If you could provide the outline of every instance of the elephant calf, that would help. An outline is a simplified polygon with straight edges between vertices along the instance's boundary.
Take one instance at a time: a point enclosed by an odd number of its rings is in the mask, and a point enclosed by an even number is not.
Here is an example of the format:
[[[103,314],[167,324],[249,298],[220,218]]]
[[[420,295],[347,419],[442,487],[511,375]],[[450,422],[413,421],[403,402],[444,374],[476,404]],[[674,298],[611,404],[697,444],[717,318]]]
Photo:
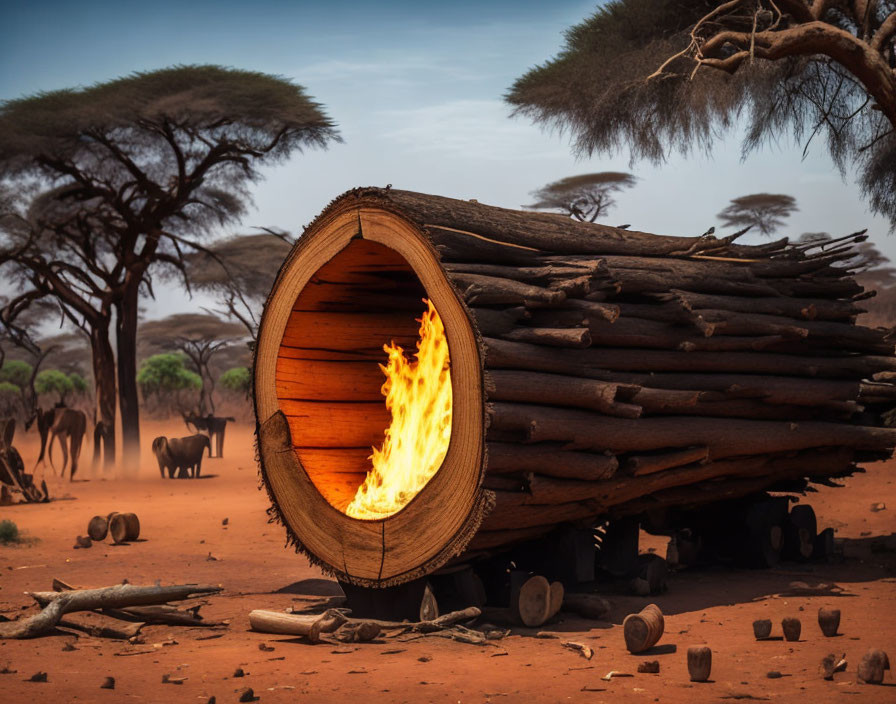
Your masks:
[[[152,444],[152,449],[159,463],[160,475],[164,478],[165,469],[169,470],[169,478],[174,478],[177,470],[177,478],[183,478],[187,477],[198,478],[200,474],[203,455],[203,451],[207,449],[210,456],[211,448],[209,437],[200,433],[187,437],[170,439],[164,436],[156,437]]]

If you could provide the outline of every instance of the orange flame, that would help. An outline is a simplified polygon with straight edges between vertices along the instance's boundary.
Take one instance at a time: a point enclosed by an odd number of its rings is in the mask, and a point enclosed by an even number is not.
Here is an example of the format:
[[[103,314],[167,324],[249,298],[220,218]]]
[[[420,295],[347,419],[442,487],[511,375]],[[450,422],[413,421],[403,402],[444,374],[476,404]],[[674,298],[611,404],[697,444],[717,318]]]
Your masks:
[[[387,378],[381,389],[392,418],[381,449],[373,448],[373,467],[346,510],[346,515],[361,519],[381,519],[398,512],[420,491],[439,468],[447,452],[451,433],[452,397],[447,339],[440,318],[431,302],[424,299],[428,307],[420,320],[420,338],[417,344],[416,362],[408,361],[401,347],[392,343],[383,347],[388,356],[388,365],[379,365]]]

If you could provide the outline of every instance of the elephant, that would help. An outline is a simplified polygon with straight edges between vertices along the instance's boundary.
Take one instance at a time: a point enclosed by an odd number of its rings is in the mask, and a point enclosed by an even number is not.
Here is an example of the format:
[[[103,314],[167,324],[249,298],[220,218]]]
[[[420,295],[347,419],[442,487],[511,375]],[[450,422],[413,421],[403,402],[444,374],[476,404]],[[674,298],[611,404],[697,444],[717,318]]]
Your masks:
[[[211,444],[207,435],[197,434],[183,438],[169,438],[162,436],[155,438],[152,444],[152,450],[156,457],[159,464],[160,475],[164,478],[165,469],[168,470],[169,478],[174,478],[177,471],[177,478],[199,478],[203,454],[206,449],[211,455]]]
[[[196,431],[204,431],[208,433],[209,437],[215,441],[216,454],[209,457],[217,456],[219,458],[223,457],[223,448],[224,438],[227,422],[235,422],[235,417],[217,417],[210,414],[206,416],[199,415],[195,413],[182,413],[184,421],[187,427]]]

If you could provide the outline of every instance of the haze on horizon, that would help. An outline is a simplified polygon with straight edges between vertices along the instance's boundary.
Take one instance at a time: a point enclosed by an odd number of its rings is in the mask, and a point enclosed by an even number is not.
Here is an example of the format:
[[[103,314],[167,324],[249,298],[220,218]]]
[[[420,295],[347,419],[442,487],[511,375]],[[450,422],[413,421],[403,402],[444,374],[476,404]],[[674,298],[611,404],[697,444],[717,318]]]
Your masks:
[[[675,156],[659,169],[641,161],[631,165],[624,150],[611,158],[575,158],[566,135],[543,131],[523,118],[510,119],[511,108],[501,99],[514,80],[532,66],[553,57],[562,46],[564,31],[593,12],[597,3],[578,0],[490,2],[481,6],[467,0],[450,6],[396,1],[371,5],[345,0],[323,3],[266,0],[253,5],[232,2],[155,3],[95,1],[77,4],[52,2],[6,5],[0,33],[0,100],[105,81],[129,73],[179,64],[212,63],[282,75],[303,86],[337,123],[344,141],[326,151],[310,151],[266,172],[266,179],[253,188],[255,205],[240,226],[220,232],[220,237],[266,225],[298,233],[332,198],[357,185],[386,185],[515,208],[530,202],[530,192],[548,182],[574,174],[605,170],[632,171],[640,180],[634,188],[619,195],[617,206],[603,222],[662,234],[695,235],[718,223],[715,216],[731,198],[760,191],[791,194],[800,205],[783,234],[826,231],[836,236],[867,227],[872,240],[890,259],[896,259],[896,240],[888,235],[889,223],[869,213],[849,173],[845,183],[820,144],[810,146],[806,159],[788,134],[741,162],[739,137],[735,132],[719,142],[712,155]],[[144,304],[148,319],[198,308],[210,302],[198,296],[191,301],[174,285]]]

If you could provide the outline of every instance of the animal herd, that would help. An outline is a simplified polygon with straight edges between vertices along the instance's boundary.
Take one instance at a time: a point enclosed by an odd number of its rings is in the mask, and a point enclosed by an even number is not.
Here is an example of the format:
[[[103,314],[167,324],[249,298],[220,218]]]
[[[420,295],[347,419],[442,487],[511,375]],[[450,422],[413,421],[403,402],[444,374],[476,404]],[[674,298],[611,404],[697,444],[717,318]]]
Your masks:
[[[231,417],[218,417],[211,415],[183,414],[183,419],[188,428],[194,430],[195,434],[180,438],[156,437],[152,443],[152,450],[158,462],[161,476],[171,478],[199,478],[203,456],[206,450],[209,457],[222,457],[225,431],[227,423],[236,420]],[[87,429],[87,417],[83,411],[59,405],[47,410],[38,408],[25,423],[26,430],[36,423],[40,439],[40,452],[35,466],[45,463],[45,455],[49,456],[50,464],[55,473],[56,468],[53,457],[54,443],[58,443],[62,451],[63,459],[60,476],[64,477],[68,466],[71,481],[77,472],[80,452]],[[212,453],[212,440],[215,440],[215,454]]]

